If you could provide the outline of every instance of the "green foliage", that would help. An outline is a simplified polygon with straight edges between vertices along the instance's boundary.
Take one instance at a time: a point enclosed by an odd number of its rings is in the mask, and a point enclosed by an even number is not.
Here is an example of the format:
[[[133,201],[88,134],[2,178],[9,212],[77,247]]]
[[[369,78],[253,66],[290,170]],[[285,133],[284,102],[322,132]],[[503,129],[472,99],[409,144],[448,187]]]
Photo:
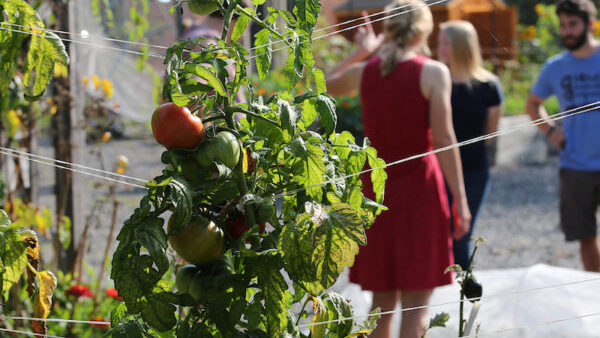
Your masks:
[[[36,100],[42,96],[48,83],[52,77],[55,63],[66,65],[69,61],[63,43],[55,34],[44,31],[44,25],[34,9],[23,0],[5,0],[2,5],[8,18],[7,23],[1,22],[0,27],[7,29],[0,31],[0,71],[3,75],[0,79],[0,101],[7,100],[3,95],[7,91],[14,74],[18,70],[19,60],[23,43],[28,41],[26,59],[22,70],[26,96]],[[30,32],[32,39],[27,39]]]
[[[24,271],[27,262],[26,251],[26,245],[18,226],[12,225],[6,213],[0,209],[0,275],[1,279],[0,288],[0,299],[6,299],[9,290],[14,284],[18,282]]]
[[[360,146],[349,132],[336,133],[337,118],[335,102],[326,92],[323,72],[316,68],[310,47],[312,34],[320,8],[319,2],[312,0],[297,0],[293,13],[269,8],[267,16],[259,18],[253,9],[241,9],[234,0],[224,11],[226,22],[222,37],[227,37],[229,19],[234,10],[243,18],[232,28],[235,42],[252,21],[262,27],[255,37],[257,73],[263,80],[269,76],[272,47],[263,45],[283,38],[288,46],[288,61],[282,73],[281,85],[269,97],[248,86],[248,103],[235,103],[238,89],[249,85],[246,72],[248,51],[236,42],[228,44],[222,39],[177,42],[168,52],[166,58],[167,78],[163,91],[166,99],[194,108],[202,106],[206,138],[194,150],[172,149],[163,153],[161,160],[167,167],[148,186],[148,193],[120,230],[111,275],[130,315],[142,319],[144,324],[116,315],[111,334],[116,336],[149,334],[154,330],[181,337],[265,337],[304,336],[297,327],[298,319],[290,312],[293,305],[313,298],[321,299],[320,318],[338,319],[352,317],[352,307],[340,295],[324,294],[345,268],[352,265],[359,246],[366,244],[365,231],[384,208],[382,204],[386,174],[380,166],[386,165],[367,141]],[[175,293],[166,282],[173,279],[168,256],[168,235],[164,229],[164,218],[167,211],[174,213],[178,229],[185,226],[192,214],[203,216],[222,228],[226,235],[227,250],[222,260],[199,267],[187,293]],[[223,165],[222,161],[199,163],[197,154],[222,131],[230,131],[245,150],[234,168]],[[256,221],[256,204],[268,199],[281,206],[268,222],[267,231],[262,232]],[[248,230],[237,240],[229,233],[230,209],[242,210]],[[351,318],[321,327],[329,336],[350,335],[356,324]],[[377,201],[368,200],[362,193],[362,181],[356,174],[366,166],[374,169],[370,174]],[[318,118],[322,132],[315,132],[311,125]],[[360,333],[368,333],[373,324],[367,322]],[[294,289],[288,288],[287,276],[293,280]],[[194,52],[183,52],[195,43]]]

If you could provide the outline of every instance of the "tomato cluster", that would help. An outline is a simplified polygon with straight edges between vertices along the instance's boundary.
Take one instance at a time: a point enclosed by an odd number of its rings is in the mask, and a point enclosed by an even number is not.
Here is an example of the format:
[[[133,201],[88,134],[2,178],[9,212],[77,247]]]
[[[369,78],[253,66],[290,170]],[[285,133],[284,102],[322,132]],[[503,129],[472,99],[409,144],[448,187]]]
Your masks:
[[[176,286],[179,293],[184,294],[189,294],[193,299],[199,303],[205,303],[208,297],[213,293],[222,291],[226,289],[228,279],[232,276],[233,272],[232,263],[228,256],[224,256],[212,264],[205,266],[200,266],[189,264],[181,268],[176,275]]]

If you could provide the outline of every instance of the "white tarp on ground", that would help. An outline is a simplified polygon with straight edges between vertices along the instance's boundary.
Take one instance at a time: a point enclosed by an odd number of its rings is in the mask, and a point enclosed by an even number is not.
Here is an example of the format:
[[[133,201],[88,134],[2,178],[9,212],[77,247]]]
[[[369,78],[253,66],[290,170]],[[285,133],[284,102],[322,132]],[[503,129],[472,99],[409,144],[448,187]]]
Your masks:
[[[475,275],[484,287],[484,296],[495,296],[483,300],[475,323],[480,325],[480,337],[571,337],[600,337],[600,274],[539,264],[526,268],[499,270],[476,271]],[[359,286],[349,283],[343,277],[333,289],[351,300],[357,315],[365,315],[369,310],[371,303],[371,294],[360,290]],[[459,307],[458,303],[429,308],[429,318],[440,312],[449,312],[450,320],[447,328],[435,328],[430,331],[430,337],[457,337]],[[436,289],[431,300],[431,305],[457,301],[459,297],[459,286],[454,284]],[[582,281],[588,282],[514,294],[514,291],[535,289],[553,285]],[[596,315],[566,321],[562,320],[591,314]],[[471,308],[470,302],[465,308],[467,319]],[[528,329],[508,330],[525,327]],[[399,315],[395,318],[399,322]],[[511,295],[495,297],[507,294]],[[474,331],[470,333],[474,336]]]

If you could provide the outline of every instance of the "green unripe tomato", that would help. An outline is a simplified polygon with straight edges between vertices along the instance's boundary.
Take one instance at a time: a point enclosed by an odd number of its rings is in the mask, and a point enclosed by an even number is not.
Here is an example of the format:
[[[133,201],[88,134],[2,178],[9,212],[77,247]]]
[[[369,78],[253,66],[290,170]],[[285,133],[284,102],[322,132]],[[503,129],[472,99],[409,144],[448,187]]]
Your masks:
[[[223,131],[216,134],[215,137],[206,140],[205,142],[201,143],[196,152],[196,160],[199,166],[205,168],[216,161],[221,163],[231,169],[235,167],[239,161],[241,152],[240,144],[237,138],[231,133],[226,131]]]
[[[176,285],[178,292],[184,294],[188,293],[192,280],[195,275],[199,270],[199,268],[192,264],[190,264],[183,267],[177,272],[176,279]]]
[[[222,4],[224,0],[219,0],[217,3],[217,0],[188,0],[188,4],[190,11],[198,15],[206,15],[210,14],[215,11],[219,8],[219,3]]]
[[[173,249],[184,259],[190,263],[200,266],[217,261],[225,253],[225,241],[223,231],[211,221],[201,216],[193,215],[189,224],[178,232],[173,234],[174,222],[174,215],[170,218],[167,226],[167,230],[169,234],[168,240]]]

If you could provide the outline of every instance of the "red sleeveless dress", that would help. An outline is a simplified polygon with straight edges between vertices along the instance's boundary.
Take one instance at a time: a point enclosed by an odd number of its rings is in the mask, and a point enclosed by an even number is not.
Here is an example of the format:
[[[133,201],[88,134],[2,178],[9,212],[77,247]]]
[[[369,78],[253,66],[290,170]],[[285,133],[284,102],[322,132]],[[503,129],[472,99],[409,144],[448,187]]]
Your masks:
[[[367,245],[361,248],[350,271],[350,281],[360,284],[363,289],[372,291],[413,290],[429,289],[451,283],[453,275],[443,273],[449,265],[453,264],[452,245],[449,222],[449,211],[443,177],[436,155],[429,155],[424,157],[388,167],[384,203],[389,209],[377,217],[373,226],[367,230]],[[363,72],[360,90],[363,116],[364,132],[383,159],[388,163],[414,155],[433,150],[427,99],[423,97],[420,86],[420,75],[427,57],[420,56],[399,63],[393,73],[385,77],[380,76],[380,57],[371,58]],[[370,175],[362,175],[366,195],[373,198]]]

